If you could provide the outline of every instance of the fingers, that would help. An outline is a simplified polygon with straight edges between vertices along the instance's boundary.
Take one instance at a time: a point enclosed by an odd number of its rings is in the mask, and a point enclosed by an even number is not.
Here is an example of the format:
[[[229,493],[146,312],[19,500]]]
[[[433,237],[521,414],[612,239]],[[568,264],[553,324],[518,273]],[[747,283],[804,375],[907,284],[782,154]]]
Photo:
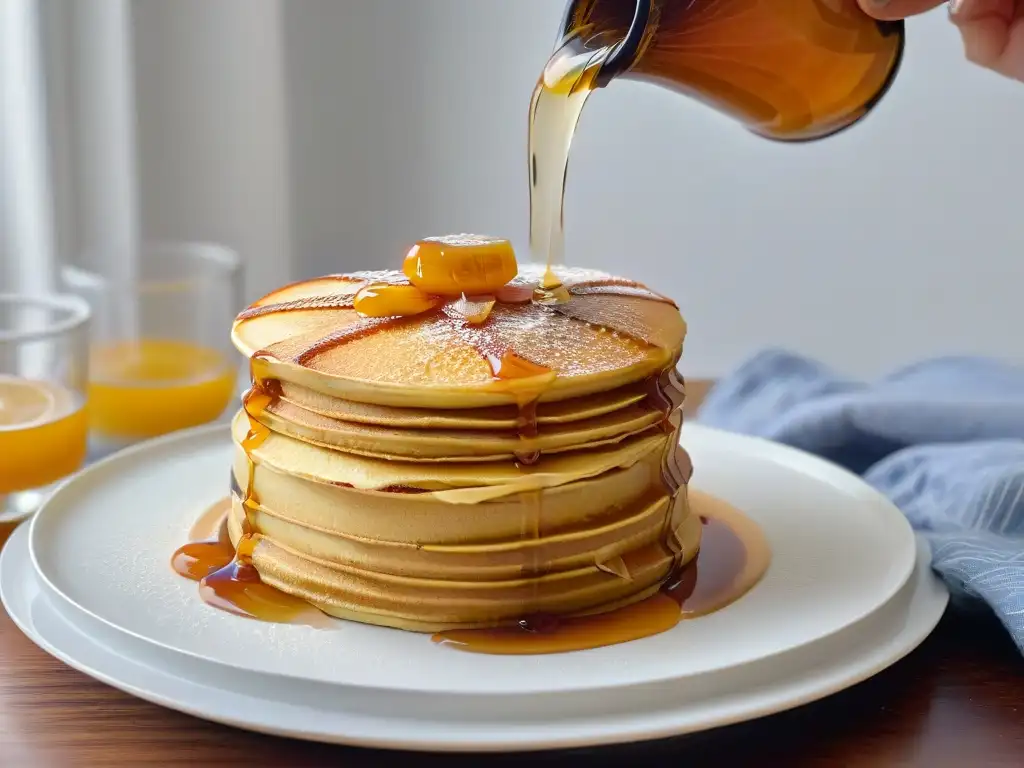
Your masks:
[[[1003,71],[1012,63],[1009,59],[1012,26],[1015,14],[1015,0],[950,0],[950,19],[959,28],[963,40],[965,56],[971,61],[982,66]],[[1009,76],[1019,77],[1024,73],[1003,72]]]
[[[876,18],[886,20],[900,19],[925,12],[943,4],[944,0],[858,0],[864,11]]]
[[[949,0],[948,6],[950,18],[960,31],[966,58],[972,62],[1024,82],[1024,0]],[[857,0],[861,7],[873,17],[885,20],[899,19],[925,12],[943,4],[942,0]]]

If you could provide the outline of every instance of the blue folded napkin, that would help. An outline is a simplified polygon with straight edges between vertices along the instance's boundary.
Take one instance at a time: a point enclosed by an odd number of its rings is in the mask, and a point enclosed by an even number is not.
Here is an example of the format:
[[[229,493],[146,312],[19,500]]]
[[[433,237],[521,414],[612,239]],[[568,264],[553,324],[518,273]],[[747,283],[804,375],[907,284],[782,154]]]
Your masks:
[[[769,351],[756,355],[714,386],[698,415],[698,422],[723,429],[768,438],[822,456],[863,476],[866,481],[889,497],[933,546],[933,567],[955,591],[984,601],[994,610],[1024,654],[1024,369],[987,359],[956,357],[931,360],[912,365],[870,384],[851,380],[810,359],[782,351]]]

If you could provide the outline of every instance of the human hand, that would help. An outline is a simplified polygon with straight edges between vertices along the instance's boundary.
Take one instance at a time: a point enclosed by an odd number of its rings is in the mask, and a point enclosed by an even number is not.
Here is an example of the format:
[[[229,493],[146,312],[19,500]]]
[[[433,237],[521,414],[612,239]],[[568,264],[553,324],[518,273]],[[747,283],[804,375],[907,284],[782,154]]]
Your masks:
[[[965,55],[968,60],[1011,78],[1024,82],[1024,0],[948,0],[950,20],[957,26],[962,36]],[[903,18],[921,13],[943,4],[940,0],[858,0],[865,11],[876,18],[889,20]]]

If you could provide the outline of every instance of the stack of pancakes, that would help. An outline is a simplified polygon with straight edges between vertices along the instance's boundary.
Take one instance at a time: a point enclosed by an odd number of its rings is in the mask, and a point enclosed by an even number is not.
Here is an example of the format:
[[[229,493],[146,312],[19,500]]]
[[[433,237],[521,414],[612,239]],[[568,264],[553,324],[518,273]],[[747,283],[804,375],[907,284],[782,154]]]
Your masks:
[[[244,534],[256,539],[252,560],[263,581],[304,599],[333,616],[418,631],[500,626],[538,615],[568,615],[608,610],[650,595],[699,549],[700,526],[685,504],[690,462],[678,444],[682,388],[675,372],[686,328],[675,304],[640,284],[587,270],[555,270],[569,294],[569,302],[546,304],[530,299],[542,272],[527,265],[497,296],[485,319],[466,317],[464,297],[411,316],[366,318],[353,308],[354,295],[369,284],[406,285],[399,271],[333,275],[284,287],[253,304],[234,322],[233,341],[251,362],[255,386],[233,422],[235,501],[228,528],[235,545]]]

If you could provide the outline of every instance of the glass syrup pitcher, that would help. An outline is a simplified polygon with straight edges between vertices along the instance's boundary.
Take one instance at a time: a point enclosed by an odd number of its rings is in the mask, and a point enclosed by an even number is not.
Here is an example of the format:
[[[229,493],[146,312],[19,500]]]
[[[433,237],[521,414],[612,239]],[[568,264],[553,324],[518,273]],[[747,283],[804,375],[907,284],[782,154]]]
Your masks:
[[[898,70],[905,41],[903,21],[876,21],[862,11],[855,0],[570,0],[564,15],[559,42],[549,67],[564,67],[566,60],[588,59],[594,76],[589,88],[600,87],[619,77],[656,83],[692,97],[732,117],[760,136],[781,141],[804,141],[825,138],[857,122],[873,108],[889,88]]]
[[[549,265],[542,284],[542,301],[559,301],[560,284],[550,266],[564,262],[563,202],[570,147],[579,117],[590,93],[619,77],[647,81],[686,94],[733,118],[759,136],[785,142],[811,141],[831,136],[861,120],[886,93],[898,70],[905,41],[903,21],[876,21],[862,11],[855,0],[569,0],[555,50],[548,60],[534,91],[529,114],[530,245],[534,260]]]

